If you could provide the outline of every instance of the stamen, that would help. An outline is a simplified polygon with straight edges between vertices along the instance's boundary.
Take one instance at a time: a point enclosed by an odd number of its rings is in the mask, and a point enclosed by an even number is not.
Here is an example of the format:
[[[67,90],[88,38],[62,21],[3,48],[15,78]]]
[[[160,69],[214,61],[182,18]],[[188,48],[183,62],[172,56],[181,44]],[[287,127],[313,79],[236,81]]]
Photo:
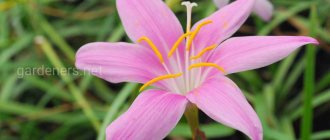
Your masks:
[[[193,68],[202,67],[206,67],[207,66],[216,68],[220,71],[224,73],[226,73],[224,69],[224,68],[221,67],[214,63],[198,63],[190,65],[189,70],[191,70]]]
[[[192,60],[200,58],[202,55],[208,51],[212,50],[218,46],[215,44],[210,46],[206,48],[205,48],[199,53],[197,54],[199,55],[193,56],[190,58]]]
[[[168,57],[171,57],[172,55],[183,40],[185,38],[191,34],[191,32],[184,34],[181,36],[180,37],[175,43],[168,54]]]
[[[139,91],[140,92],[150,85],[152,85],[152,84],[157,82],[161,80],[172,78],[176,78],[182,75],[182,73],[177,73],[179,74],[170,74],[157,77],[149,81],[142,86]]]
[[[143,40],[147,42],[156,55],[159,59],[161,63],[164,63],[164,59],[163,59],[162,55],[156,46],[148,37],[144,36],[139,39],[138,40],[139,43],[143,41]]]
[[[209,20],[205,20],[207,21],[204,21],[198,25],[194,31],[192,33],[189,39],[188,38],[187,49],[186,47],[187,51],[189,51],[193,40],[196,36],[198,32],[199,32],[202,27],[213,22],[214,21]]]

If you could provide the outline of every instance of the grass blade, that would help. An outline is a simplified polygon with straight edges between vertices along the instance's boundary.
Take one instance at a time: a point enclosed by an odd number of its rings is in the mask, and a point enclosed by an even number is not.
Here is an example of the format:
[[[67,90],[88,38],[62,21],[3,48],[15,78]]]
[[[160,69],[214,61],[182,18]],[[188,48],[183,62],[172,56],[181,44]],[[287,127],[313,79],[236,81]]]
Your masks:
[[[301,127],[301,139],[304,140],[310,140],[311,138],[312,125],[313,117],[313,107],[312,105],[313,95],[315,91],[315,54],[316,50],[314,46],[312,45],[308,45],[307,50],[306,57],[305,55],[306,63],[306,69],[304,75],[304,87],[303,104],[304,110],[302,118]],[[310,18],[312,27],[311,25],[310,29],[311,28],[310,32],[311,36],[315,36],[315,28],[317,25],[317,19],[316,6],[312,4],[311,9],[311,13]]]
[[[80,91],[77,86],[76,86],[72,83],[72,79],[70,77],[67,73],[62,73],[64,74],[60,74],[60,76],[62,80],[68,83],[68,85],[69,91],[70,91],[77,102],[82,108],[82,109],[85,114],[90,120],[96,130],[98,131],[100,124],[94,112],[85,98]],[[36,39],[38,44],[42,47],[41,48],[45,53],[54,66],[58,69],[65,69],[59,58],[55,53],[53,49],[47,40],[46,40],[41,36]]]

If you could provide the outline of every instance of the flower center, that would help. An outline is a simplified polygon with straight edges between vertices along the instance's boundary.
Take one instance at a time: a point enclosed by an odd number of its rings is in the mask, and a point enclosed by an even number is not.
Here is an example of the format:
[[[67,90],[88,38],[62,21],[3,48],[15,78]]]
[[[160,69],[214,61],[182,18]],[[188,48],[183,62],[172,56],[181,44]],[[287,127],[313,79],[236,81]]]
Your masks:
[[[201,50],[199,53],[195,54],[195,47],[193,42],[195,38],[202,28],[213,22],[210,20],[206,20],[197,25],[195,29],[191,32],[191,22],[192,8],[198,5],[196,3],[192,3],[188,1],[186,1],[181,3],[187,7],[187,26],[186,33],[180,36],[176,42],[173,45],[171,49],[168,53],[168,57],[169,61],[165,63],[164,59],[162,55],[155,44],[148,37],[144,36],[139,39],[138,42],[144,41],[148,44],[160,61],[166,70],[168,74],[157,77],[147,82],[140,88],[140,92],[149,86],[159,81],[164,80],[170,84],[170,90],[176,93],[186,93],[190,91],[201,84],[206,78],[208,72],[202,72],[202,67],[208,67],[215,68],[225,74],[225,70],[221,67],[214,63],[202,62],[200,58],[208,52],[214,50],[217,46],[217,44],[214,44]],[[180,70],[173,70],[171,71],[177,74],[171,74],[170,68],[168,69],[167,65],[171,65],[173,68],[173,63],[169,63],[174,60],[179,66]],[[180,45],[186,39],[185,49],[185,53],[180,55],[177,50]],[[184,68],[182,68],[180,59],[183,54],[184,56]],[[175,52],[177,56],[176,58],[172,57]],[[170,79],[172,80],[165,80]]]

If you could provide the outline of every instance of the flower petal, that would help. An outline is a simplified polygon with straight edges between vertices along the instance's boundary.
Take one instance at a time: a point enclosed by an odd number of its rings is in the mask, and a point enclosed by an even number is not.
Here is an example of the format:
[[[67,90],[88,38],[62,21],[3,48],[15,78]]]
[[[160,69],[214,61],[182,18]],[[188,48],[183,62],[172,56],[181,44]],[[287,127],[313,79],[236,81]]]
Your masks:
[[[144,140],[148,139],[152,140],[161,139],[165,138],[168,133],[173,129],[180,119],[184,112],[187,103],[187,99],[183,96],[158,90],[149,90],[140,94],[128,110],[117,119],[113,123],[109,125],[106,131],[107,136],[107,140],[115,140],[119,139],[128,140]]]
[[[236,0],[236,1],[222,8],[213,14],[206,18],[200,21],[194,25],[193,29],[195,29],[197,25],[199,25],[201,22],[209,20],[213,21],[212,23],[208,24],[201,28],[200,32],[197,35],[194,41],[194,45],[198,51],[197,52],[206,47],[216,44],[220,44],[221,42],[229,37],[236,32],[245,21],[247,19],[251,12],[255,1],[253,0]]]
[[[157,58],[152,51],[141,46],[133,44],[123,43],[115,43],[98,42],[94,43],[90,43],[85,45],[79,49],[76,55],[76,67],[79,69],[88,71],[95,75],[108,81],[113,83],[126,82],[135,82],[144,83],[158,76],[163,75],[166,73],[164,69]],[[162,81],[159,81],[157,86],[164,87]]]
[[[302,36],[253,36],[249,37],[237,37],[228,39],[217,48],[212,55],[208,61],[215,63],[224,68],[227,74],[239,72],[249,70],[260,68],[269,65],[278,61],[284,58],[301,46],[312,43],[313,44],[319,44],[314,38]]]
[[[218,8],[222,8],[223,7],[229,3],[229,0],[213,0],[216,5]]]
[[[273,12],[273,7],[272,3],[268,0],[256,0],[256,2],[253,9],[254,13],[255,13],[263,19],[263,20],[268,21],[271,19]]]
[[[129,37],[135,42],[143,36],[145,36],[151,39],[165,57],[176,40],[183,34],[183,30],[181,25],[179,21],[171,10],[167,6],[162,0],[117,0],[117,6],[119,14],[125,29]],[[183,47],[178,47],[182,50],[183,50]]]
[[[196,105],[200,109],[210,117],[215,120],[223,124],[236,129],[244,133],[253,140],[261,140],[263,136],[262,130],[262,126],[258,117],[256,113],[246,99],[240,90],[235,84],[234,82],[224,76],[219,76],[219,77],[207,80],[203,85],[191,92],[187,96],[188,100]]]

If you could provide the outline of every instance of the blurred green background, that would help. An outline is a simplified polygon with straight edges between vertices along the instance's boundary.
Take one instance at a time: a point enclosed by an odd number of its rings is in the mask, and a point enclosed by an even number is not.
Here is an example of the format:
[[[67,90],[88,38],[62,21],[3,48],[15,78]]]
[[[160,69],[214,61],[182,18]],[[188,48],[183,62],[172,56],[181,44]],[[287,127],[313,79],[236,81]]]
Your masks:
[[[49,140],[70,139],[84,140],[95,139],[104,140],[104,131],[106,126],[119,115],[128,108],[138,94],[139,85],[133,83],[111,84],[98,78],[76,70],[74,66],[74,59],[76,50],[85,43],[99,41],[108,41],[113,42],[122,41],[131,42],[125,34],[117,13],[114,0],[0,0],[0,140],[28,140],[45,139]],[[280,62],[264,68],[232,75],[231,76],[243,91],[257,112],[262,122],[264,130],[264,140],[279,140],[310,139],[317,140],[330,139],[330,0],[272,0],[276,11],[271,22],[264,22],[253,14],[234,36],[253,35],[306,35],[316,37],[320,43],[319,47],[307,46],[294,53],[284,60]],[[209,139],[247,139],[243,134],[213,121],[205,115],[201,114],[202,129]],[[193,18],[195,22],[215,11],[216,7],[211,0],[198,0],[199,7],[194,9]],[[184,117],[167,139],[191,139],[191,133]],[[185,7],[180,6],[181,0],[167,0],[168,5],[173,9],[181,21],[185,24]],[[54,73],[50,75],[45,73],[48,68]]]

